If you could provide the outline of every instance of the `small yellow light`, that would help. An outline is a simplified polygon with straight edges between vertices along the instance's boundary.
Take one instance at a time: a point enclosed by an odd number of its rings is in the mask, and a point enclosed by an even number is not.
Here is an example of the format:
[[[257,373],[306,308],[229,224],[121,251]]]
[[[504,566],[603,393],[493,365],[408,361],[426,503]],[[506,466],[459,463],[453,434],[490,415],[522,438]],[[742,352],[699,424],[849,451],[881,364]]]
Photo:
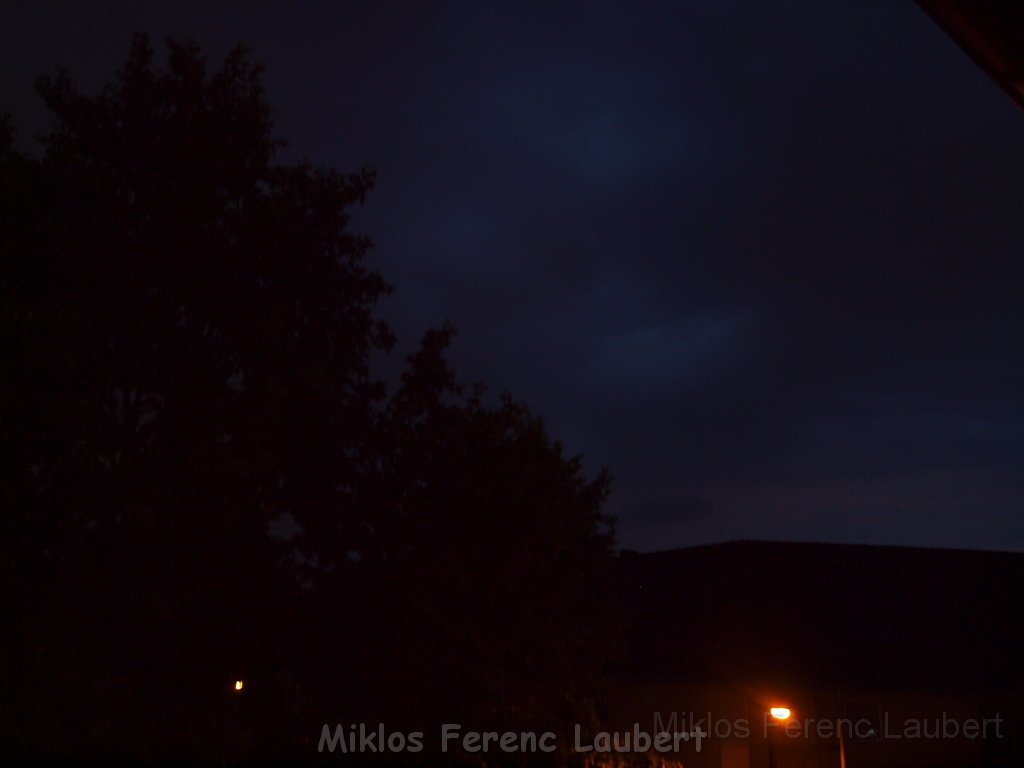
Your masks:
[[[773,718],[779,720],[786,720],[790,718],[791,714],[791,709],[784,707],[772,707],[769,712]]]
[[[244,686],[244,682],[241,680],[236,680],[234,684],[234,688],[237,692],[242,690]]]

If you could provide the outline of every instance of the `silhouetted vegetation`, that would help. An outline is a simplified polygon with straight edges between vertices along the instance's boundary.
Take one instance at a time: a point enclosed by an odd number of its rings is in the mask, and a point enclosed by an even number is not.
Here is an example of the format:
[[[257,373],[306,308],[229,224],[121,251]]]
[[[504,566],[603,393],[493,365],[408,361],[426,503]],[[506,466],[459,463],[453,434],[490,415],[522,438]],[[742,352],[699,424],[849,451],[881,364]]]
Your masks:
[[[39,159],[15,150],[9,121],[0,135],[0,210],[3,490],[2,573],[8,598],[2,690],[4,752],[33,756],[229,759],[278,756],[314,758],[322,724],[365,722],[426,729],[441,721],[483,726],[550,729],[593,716],[602,665],[618,626],[603,589],[613,545],[610,520],[601,513],[608,477],[588,480],[526,407],[507,397],[494,406],[459,386],[443,355],[451,329],[429,330],[394,392],[374,377],[367,360],[395,342],[373,307],[390,285],[363,262],[370,241],[349,231],[348,209],[363,202],[374,178],[367,169],[350,175],[279,161],[258,69],[238,50],[212,75],[197,49],[171,42],[167,68],[155,66],[152,46],[138,37],[117,82],[94,97],[79,94],[64,73],[37,84],[56,121]]]

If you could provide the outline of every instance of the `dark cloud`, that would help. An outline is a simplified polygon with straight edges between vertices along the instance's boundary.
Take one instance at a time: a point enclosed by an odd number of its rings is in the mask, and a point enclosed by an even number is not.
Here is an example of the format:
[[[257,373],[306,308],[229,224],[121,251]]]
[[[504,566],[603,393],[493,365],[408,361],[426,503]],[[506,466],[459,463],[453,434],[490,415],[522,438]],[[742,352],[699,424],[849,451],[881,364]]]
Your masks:
[[[240,39],[266,64],[268,96],[291,154],[345,169],[371,162],[380,183],[356,222],[377,241],[373,261],[399,288],[383,306],[408,351],[426,325],[451,319],[461,331],[451,354],[463,377],[509,389],[534,405],[571,452],[586,453],[588,467],[609,466],[618,480],[612,501],[625,545],[652,548],[740,537],[783,538],[1024,549],[1024,309],[1024,210],[1024,117],[913,2],[778,3],[550,4],[238,4],[154,3],[20,8],[8,13],[2,45],[2,102],[30,132],[43,126],[43,110],[30,96],[31,78],[62,63],[89,89],[110,78],[136,30],[196,39],[215,59]]]

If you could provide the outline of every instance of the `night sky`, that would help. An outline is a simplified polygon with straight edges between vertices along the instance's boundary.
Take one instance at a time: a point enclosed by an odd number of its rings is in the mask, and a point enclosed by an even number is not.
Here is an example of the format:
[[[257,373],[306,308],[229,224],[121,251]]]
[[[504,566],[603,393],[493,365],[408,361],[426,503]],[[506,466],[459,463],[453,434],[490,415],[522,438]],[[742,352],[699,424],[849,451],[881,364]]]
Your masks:
[[[616,479],[608,511],[618,516],[621,544],[643,550],[747,538],[1024,550],[1024,115],[919,8],[909,0],[808,2],[716,2],[535,4],[241,3],[5,3],[0,18],[0,109],[12,112],[28,146],[48,118],[31,82],[60,64],[89,93],[114,77],[136,31],[195,40],[217,65],[234,42],[245,42],[266,68],[267,95],[289,160],[301,157],[348,172],[368,163],[378,170],[378,184],[354,222],[377,243],[370,260],[398,289],[379,309],[399,334],[399,345],[380,370],[393,372],[427,326],[450,320],[460,331],[450,356],[463,381],[479,380],[526,400],[592,473],[607,465]]]

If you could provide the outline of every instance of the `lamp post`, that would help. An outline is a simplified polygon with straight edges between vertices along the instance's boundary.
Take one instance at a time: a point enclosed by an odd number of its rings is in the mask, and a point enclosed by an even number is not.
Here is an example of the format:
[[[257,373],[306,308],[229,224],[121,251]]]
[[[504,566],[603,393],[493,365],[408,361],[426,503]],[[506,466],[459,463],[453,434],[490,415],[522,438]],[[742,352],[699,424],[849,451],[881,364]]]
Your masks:
[[[791,709],[785,706],[777,705],[770,708],[768,713],[770,717],[768,724],[777,728],[789,720],[792,715]],[[769,731],[768,736],[768,768],[777,768],[775,751],[774,738]]]
[[[846,763],[845,742],[843,733],[842,710],[840,703],[840,694],[837,687],[836,694],[836,709],[838,729],[839,747],[840,768],[846,768]]]

